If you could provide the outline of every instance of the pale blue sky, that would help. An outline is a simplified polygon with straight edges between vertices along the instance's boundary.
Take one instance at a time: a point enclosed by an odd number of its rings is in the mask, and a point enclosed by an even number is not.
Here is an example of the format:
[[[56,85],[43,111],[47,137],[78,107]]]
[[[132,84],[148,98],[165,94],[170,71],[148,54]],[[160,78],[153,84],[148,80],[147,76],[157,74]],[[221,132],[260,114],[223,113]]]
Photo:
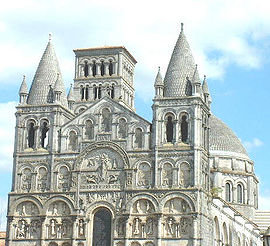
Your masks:
[[[138,61],[135,72],[136,105],[137,113],[151,121],[151,108],[153,93],[153,83],[159,65],[164,76],[169,59],[180,30],[180,21],[185,23],[184,29],[199,68],[200,76],[207,75],[212,98],[212,112],[230,126],[247,148],[250,156],[254,161],[257,175],[260,181],[260,209],[270,209],[270,181],[269,177],[270,167],[268,163],[270,159],[270,110],[269,106],[270,90],[270,4],[268,0],[253,1],[249,0],[206,0],[174,1],[170,0],[159,2],[154,0],[146,1],[139,0],[131,2],[122,0],[110,1],[103,1],[40,0],[2,1],[0,11],[0,166],[0,229],[4,229],[7,195],[10,189],[12,164],[13,140],[15,123],[14,118],[15,106],[18,101],[18,90],[24,73],[29,87],[39,61],[48,40],[48,33],[53,33],[53,41],[67,88],[73,80],[74,66],[74,56],[72,49],[108,45],[124,45]]]

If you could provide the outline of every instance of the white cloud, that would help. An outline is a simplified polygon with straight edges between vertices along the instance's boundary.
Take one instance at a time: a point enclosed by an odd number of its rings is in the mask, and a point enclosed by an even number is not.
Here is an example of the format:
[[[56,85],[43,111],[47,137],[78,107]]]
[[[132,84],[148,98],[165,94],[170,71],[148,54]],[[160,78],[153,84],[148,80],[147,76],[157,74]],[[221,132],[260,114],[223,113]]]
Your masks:
[[[264,144],[263,143],[260,139],[256,138],[255,138],[251,141],[244,141],[243,143],[245,147],[249,150],[251,150],[255,148],[260,147]]]
[[[13,158],[12,160],[13,154],[14,143],[15,121],[15,107],[16,103],[14,102],[9,102],[7,103],[0,103],[0,116],[1,114],[0,121],[0,169],[2,170],[11,171],[13,163]]]
[[[45,46],[39,37],[53,30],[57,41],[57,52],[63,62],[62,71],[66,81],[71,81],[73,74],[70,68],[74,61],[71,49],[81,47],[106,45],[126,45],[138,61],[137,72],[144,74],[145,76],[139,76],[140,80],[135,83],[139,98],[151,98],[153,89],[153,82],[159,65],[164,75],[171,53],[179,32],[181,20],[185,23],[185,31],[192,48],[196,61],[199,65],[200,75],[206,74],[210,78],[222,78],[228,65],[233,64],[249,68],[257,68],[262,64],[265,47],[262,43],[270,34],[270,4],[268,0],[253,1],[249,0],[230,0],[224,1],[208,0],[200,1],[192,0],[188,1],[170,0],[163,2],[158,2],[153,0],[132,2],[127,5],[125,0],[105,1],[84,0],[79,3],[70,0],[48,1],[36,1],[30,0],[24,1],[14,0],[11,4],[5,1],[0,11],[4,28],[0,28],[3,38],[0,42],[0,50],[2,55],[0,59],[1,74],[7,79],[16,67],[21,73],[35,69]],[[20,11],[23,5],[24,12]]]

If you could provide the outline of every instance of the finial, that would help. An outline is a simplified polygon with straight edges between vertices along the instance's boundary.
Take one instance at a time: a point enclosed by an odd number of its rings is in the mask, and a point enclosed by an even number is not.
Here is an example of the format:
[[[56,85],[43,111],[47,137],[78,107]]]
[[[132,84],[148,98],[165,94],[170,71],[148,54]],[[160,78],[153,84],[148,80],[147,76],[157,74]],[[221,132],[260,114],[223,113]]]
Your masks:
[[[181,23],[181,32],[183,32],[183,29],[184,23]]]
[[[49,43],[52,39],[52,33],[49,33]]]
[[[25,80],[26,76],[24,74],[23,76],[23,80]]]
[[[160,72],[160,66],[158,66],[158,72]]]
[[[204,80],[206,80],[206,75],[204,75]]]

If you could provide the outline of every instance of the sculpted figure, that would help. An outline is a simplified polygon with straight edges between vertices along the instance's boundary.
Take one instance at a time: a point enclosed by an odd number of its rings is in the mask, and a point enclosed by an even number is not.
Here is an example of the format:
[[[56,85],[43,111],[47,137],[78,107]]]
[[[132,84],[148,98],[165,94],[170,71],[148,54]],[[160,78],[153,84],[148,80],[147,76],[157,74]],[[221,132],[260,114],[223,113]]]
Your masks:
[[[127,136],[127,124],[126,120],[122,118],[122,119],[119,120],[119,127],[118,132],[119,138],[125,139]]]
[[[47,168],[41,167],[40,166],[38,173],[38,179],[37,184],[38,182],[37,186],[38,190],[43,191],[47,190],[47,173],[48,173],[46,169]]]
[[[58,208],[57,203],[54,203],[53,206],[53,213],[51,214],[55,215],[58,215]]]
[[[167,231],[168,235],[172,235],[170,236],[174,235],[174,220],[171,216],[169,219],[168,217],[167,224]]]
[[[134,235],[136,235],[140,234],[140,219],[139,218],[135,218],[134,220],[134,224],[133,227],[134,225],[134,230],[133,231]]]
[[[142,148],[143,146],[143,134],[141,129],[139,128],[138,127],[135,131],[135,140],[134,142],[135,148]]]
[[[50,227],[51,235],[54,236],[55,236],[57,231],[56,226],[56,222],[53,218],[50,222]]]
[[[17,231],[16,235],[17,233],[17,238],[21,239],[25,239],[26,237],[27,229],[27,225],[25,220],[20,220],[18,223]]]
[[[21,186],[22,190],[26,192],[29,192],[31,188],[32,174],[31,170],[29,168],[25,168],[22,172],[22,174],[21,181],[22,179]]]
[[[102,130],[105,132],[110,132],[111,128],[111,115],[110,111],[106,108],[102,110]]]
[[[78,228],[79,236],[84,236],[84,225],[85,227],[83,219],[80,219],[79,222]]]
[[[146,226],[146,234],[148,235],[152,235],[154,231],[154,220],[152,218],[148,218],[150,219],[147,219]]]
[[[89,139],[89,140],[94,138],[94,126],[90,120],[88,120],[86,121],[85,132],[86,138]]]
[[[72,151],[76,151],[77,149],[78,141],[78,137],[75,131],[70,131],[69,136],[69,140],[68,149]]]

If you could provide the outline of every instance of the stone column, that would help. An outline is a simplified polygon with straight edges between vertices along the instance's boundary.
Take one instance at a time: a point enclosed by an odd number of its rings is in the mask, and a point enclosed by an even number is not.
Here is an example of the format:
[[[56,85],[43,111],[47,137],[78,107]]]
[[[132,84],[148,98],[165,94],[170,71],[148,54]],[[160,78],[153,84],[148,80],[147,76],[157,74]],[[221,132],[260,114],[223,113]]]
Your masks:
[[[107,76],[109,76],[109,63],[105,62],[107,63],[104,62],[104,67],[105,67],[104,71],[104,75]]]
[[[101,66],[100,67],[101,64],[100,63],[96,63],[96,76],[100,76],[101,72],[100,70]]]
[[[77,220],[76,216],[72,216],[72,246],[75,246],[76,244],[76,238],[78,237],[77,232]]]
[[[45,225],[46,217],[44,216],[43,215],[40,219],[41,225],[40,238],[40,242],[41,246],[45,246],[47,244],[43,241],[47,238],[48,238],[48,227],[49,226]]]
[[[161,246],[162,236],[162,216],[163,215],[159,214],[157,216],[157,246]]]

